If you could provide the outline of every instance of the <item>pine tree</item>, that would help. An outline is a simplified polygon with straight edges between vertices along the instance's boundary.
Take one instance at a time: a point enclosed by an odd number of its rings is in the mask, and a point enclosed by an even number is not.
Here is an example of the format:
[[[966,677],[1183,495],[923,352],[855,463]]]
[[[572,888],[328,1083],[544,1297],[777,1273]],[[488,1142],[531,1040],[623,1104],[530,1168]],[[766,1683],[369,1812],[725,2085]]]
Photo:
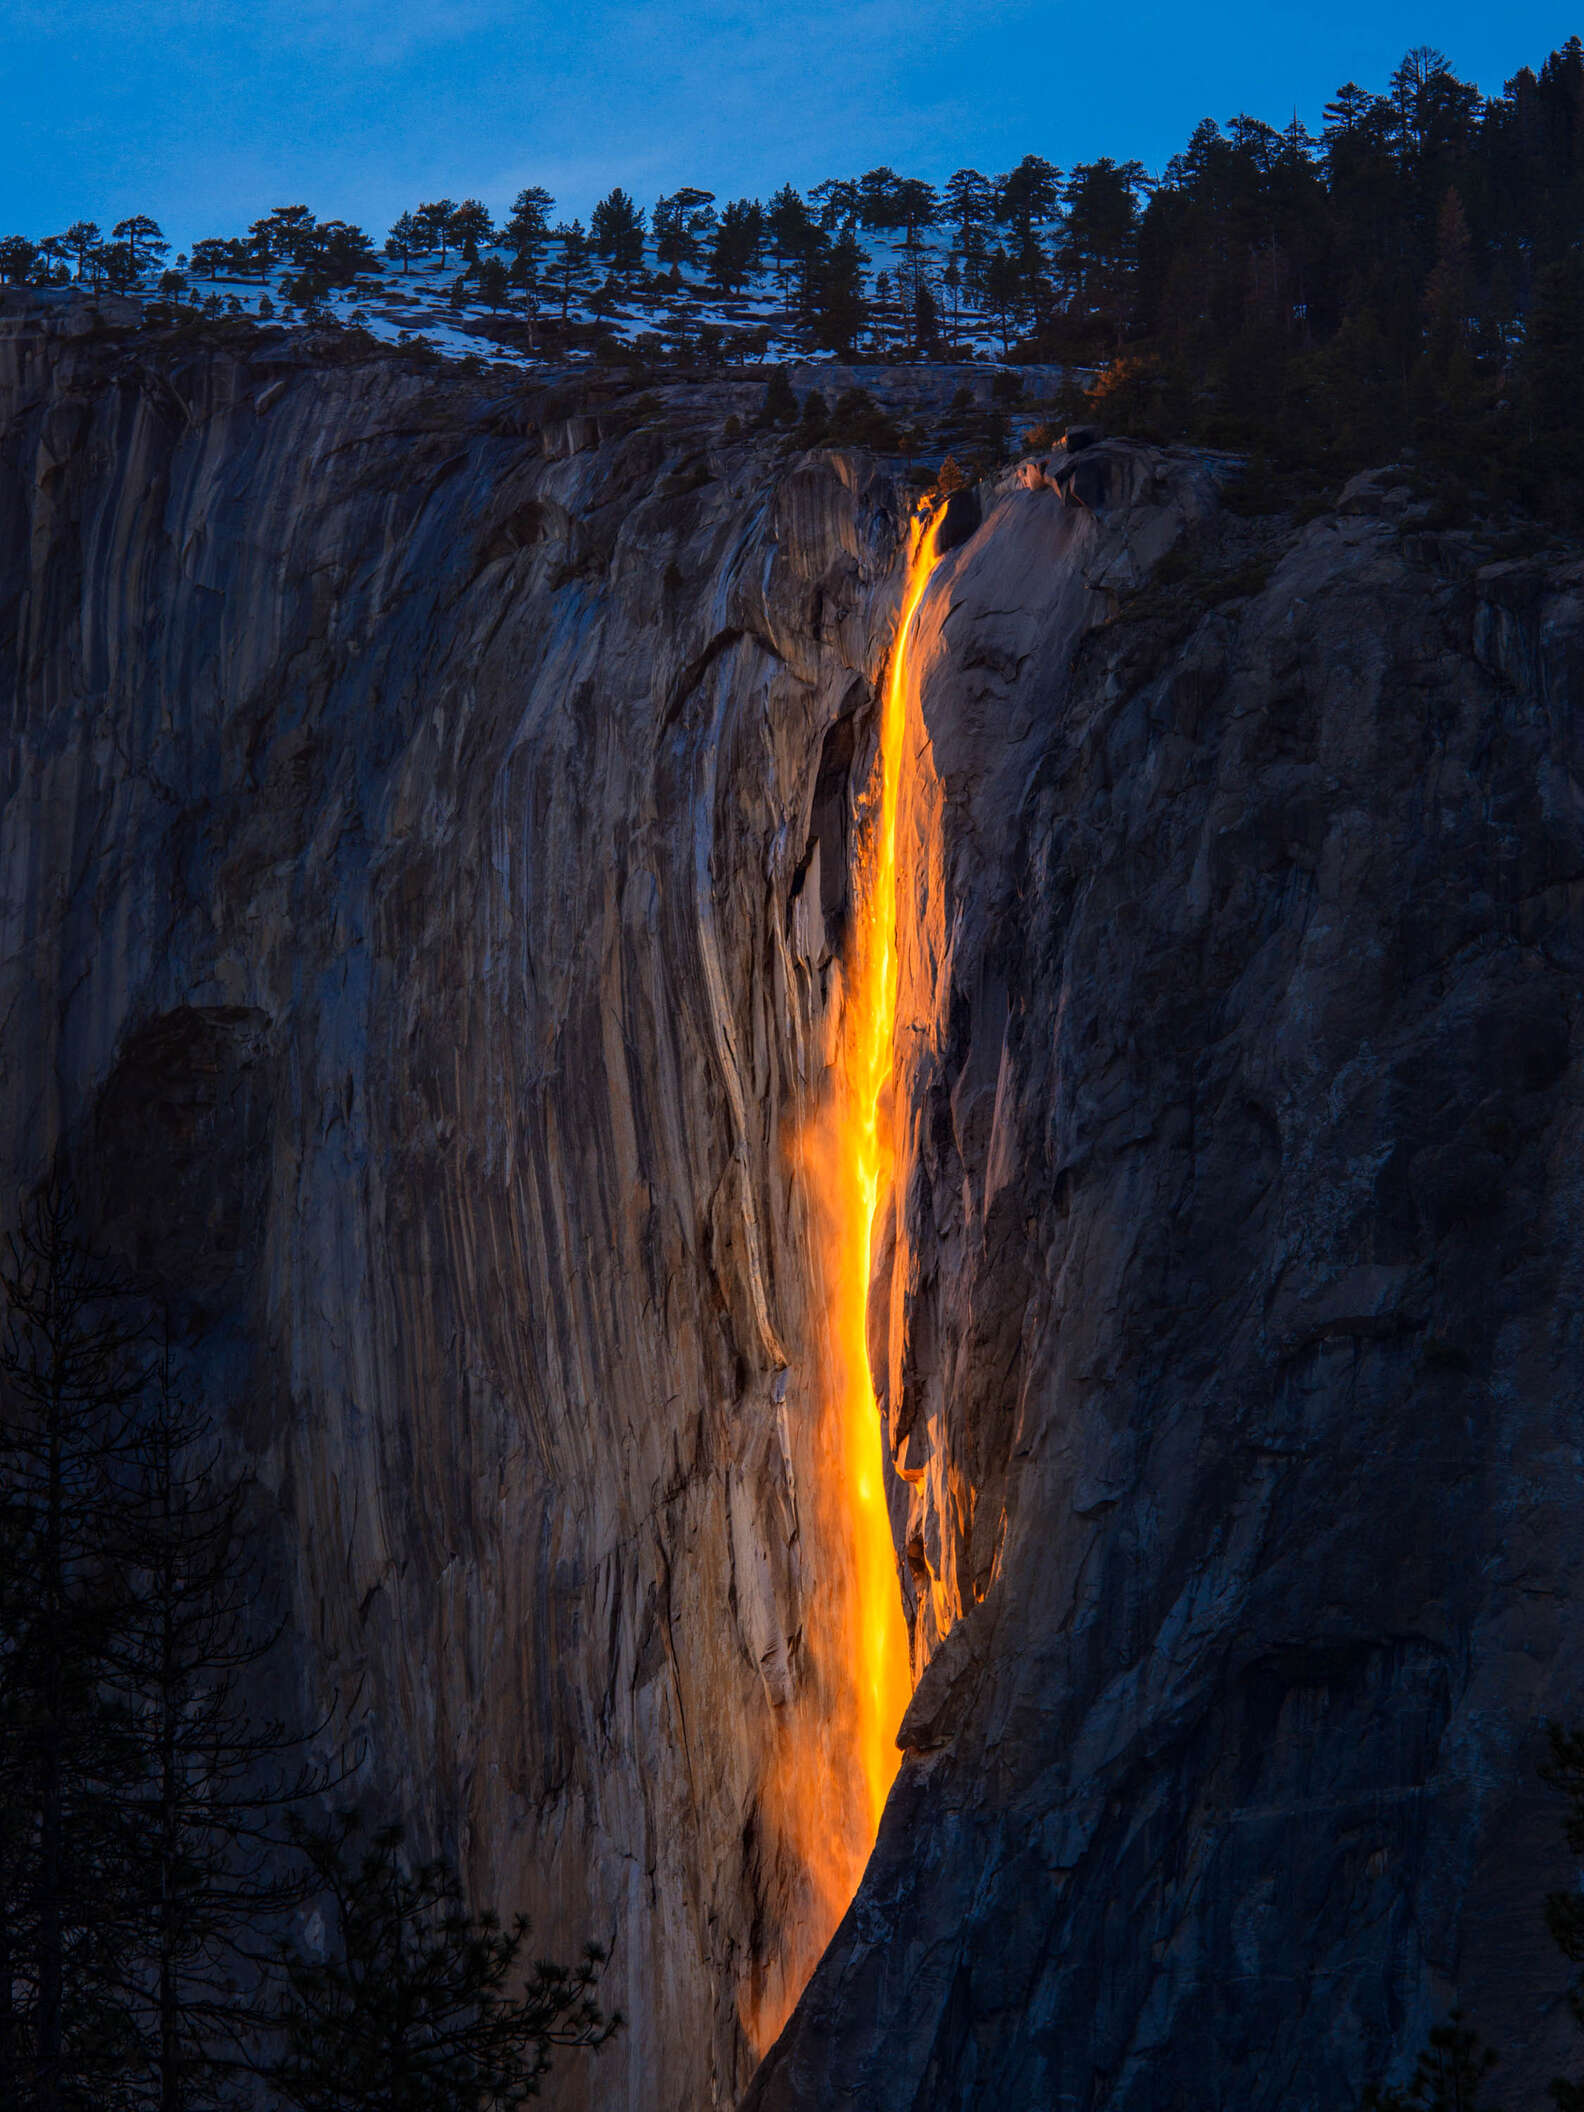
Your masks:
[[[870,231],[886,231],[902,225],[898,203],[901,180],[893,169],[883,165],[867,172],[857,180],[856,217],[859,225]],[[853,221],[844,215],[842,220],[833,224],[842,226],[844,232],[851,232]]]
[[[602,1953],[591,1945],[580,1967],[568,1969],[541,1961],[526,1970],[527,1921],[521,1916],[505,1931],[493,1914],[468,1914],[455,1875],[439,1860],[408,1867],[400,1827],[386,1827],[362,1845],[357,1822],[346,1816],[324,1829],[297,1831],[332,1926],[323,1956],[289,1945],[280,1953],[287,1984],[275,2017],[285,2048],[267,2072],[282,2100],[308,2112],[463,2112],[518,2106],[537,2095],[555,2048],[599,2048],[615,2033],[621,2019],[601,2013],[594,1996]]]
[[[202,238],[193,244],[189,264],[194,275],[214,280],[229,260],[233,245],[224,238]]]
[[[503,232],[503,240],[513,249],[512,281],[528,288],[535,284],[539,263],[549,236],[549,216],[555,200],[542,186],[530,186],[519,192]]]
[[[1139,231],[1138,192],[1144,181],[1143,166],[1135,160],[1119,164],[1105,156],[1093,163],[1076,165],[1066,187],[1064,221],[1054,260],[1069,293],[1092,313],[1107,317],[1120,350],[1129,311]]]
[[[798,443],[804,447],[814,447],[823,443],[828,434],[829,422],[828,406],[822,393],[815,388],[804,398],[797,434]]]
[[[139,267],[136,255],[130,244],[123,242],[113,242],[103,246],[97,254],[96,262],[107,284],[115,291],[126,291],[136,284],[139,274]]]
[[[410,260],[427,252],[432,246],[432,236],[413,213],[404,211],[392,225],[385,246],[385,255],[401,260],[403,277],[407,275]]]
[[[1469,230],[1460,195],[1450,187],[1443,198],[1438,219],[1436,262],[1426,286],[1424,298],[1425,326],[1423,345],[1412,384],[1417,410],[1416,437],[1428,454],[1455,465],[1475,443],[1472,427],[1482,396],[1469,320],[1475,302]]]
[[[148,1376],[144,1328],[129,1307],[125,1280],[90,1256],[77,1234],[70,1192],[52,1180],[30,1201],[0,1256],[0,1564],[0,2102],[41,2112],[103,2104],[106,2079],[126,2058],[135,2037],[110,1931],[127,1907],[125,1801],[140,1761],[130,1714],[107,1677],[135,1613],[106,1536],[106,1523],[123,1501],[136,1443],[136,1406]]]
[[[808,201],[817,208],[817,225],[822,232],[831,233],[840,229],[850,232],[857,226],[862,205],[860,183],[849,179],[829,179],[811,189]]]
[[[445,269],[452,228],[452,218],[457,209],[456,202],[445,198],[419,205],[415,217],[418,223],[428,234],[432,243],[438,244],[440,253],[436,269]]]
[[[764,223],[762,210],[757,200],[734,200],[725,205],[713,234],[710,262],[710,278],[723,291],[736,291],[757,268],[763,240]]]
[[[853,233],[844,232],[822,249],[811,254],[805,262],[803,303],[806,325],[816,345],[849,358],[865,326],[868,311],[864,293],[864,253]]]
[[[33,277],[41,256],[36,245],[20,234],[0,238],[0,280],[14,284],[25,284]]]
[[[81,220],[71,224],[65,231],[62,240],[77,260],[77,278],[80,282],[84,276],[87,260],[94,252],[100,240],[100,228],[93,221]]]
[[[875,276],[869,310],[872,343],[876,357],[885,358],[889,349],[893,316],[893,284],[890,272],[881,269]]]
[[[939,307],[927,277],[920,273],[915,275],[911,289],[911,317],[913,349],[916,357],[927,358],[939,351]]]
[[[1575,1861],[1584,1857],[1584,1732],[1566,1730],[1555,1723],[1548,1727],[1550,1758],[1540,1771],[1543,1779],[1566,1799],[1563,1832],[1567,1848]],[[1544,1908],[1547,1930],[1566,1960],[1575,1968],[1584,1966],[1584,1897],[1575,1881],[1546,1895]],[[1584,2080],[1557,2077],[1549,2088],[1559,2112],[1584,2112]],[[1576,2025],[1584,2031],[1584,1987],[1576,1975],[1567,1993],[1568,2006]]]
[[[966,168],[957,170],[946,184],[942,195],[945,211],[956,232],[956,245],[961,250],[966,250],[975,231],[983,229],[994,216],[995,186],[977,170]]]
[[[1014,169],[999,178],[995,186],[995,216],[1013,231],[1015,250],[1026,253],[1035,243],[1035,230],[1053,217],[1061,200],[1061,170],[1042,157],[1028,154]]]
[[[942,285],[950,303],[951,319],[951,337],[955,341],[960,328],[961,294],[963,283],[963,274],[955,255],[950,258],[942,275]]]
[[[1498,2112],[1482,2095],[1486,2078],[1498,2063],[1495,2051],[1483,2045],[1477,2033],[1463,2023],[1460,2011],[1453,2010],[1446,2024],[1431,2030],[1427,2047],[1418,2057],[1413,2075],[1403,2090],[1370,2088],[1362,2100],[1367,2112]]]
[[[267,1928],[302,1898],[307,1877],[283,1855],[282,1814],[342,1779],[302,1761],[282,1772],[309,1742],[279,1722],[256,1717],[245,1696],[279,1637],[256,1626],[259,1583],[245,1531],[251,1486],[222,1476],[209,1419],[176,1394],[166,1353],[139,1429],[127,1499],[107,1521],[115,1561],[131,1584],[132,1621],[112,1652],[109,1680],[135,1744],[139,1764],[117,1814],[126,1852],[115,1941],[129,1964],[124,1979],[141,2054],[126,2102],[149,2112],[180,2112],[211,2103],[247,2061],[247,2044],[258,2018],[257,1984]]]
[[[797,421],[799,407],[797,398],[784,366],[772,369],[757,422],[761,428],[789,426]]]
[[[994,320],[1002,341],[1003,355],[1009,355],[1024,295],[1024,273],[1002,245],[998,244],[987,258],[983,278],[983,298],[986,311]]]
[[[897,186],[894,201],[897,224],[903,228],[907,245],[916,248],[920,243],[924,230],[937,224],[940,210],[939,201],[931,185],[919,179],[903,179]]]
[[[253,1627],[257,1588],[243,1533],[248,1490],[221,1479],[206,1417],[176,1398],[166,1363],[151,1364],[143,1307],[120,1272],[92,1256],[77,1231],[69,1190],[53,1180],[28,1204],[0,1262],[0,1723],[0,2104],[26,2112],[175,2112],[218,2104],[258,2016],[252,1989],[267,1924],[300,1897],[276,1824],[285,1808],[341,1779],[301,1764],[281,1772],[306,1741],[251,1715],[243,1692],[275,1641]]]
[[[46,267],[50,283],[66,283],[70,277],[69,259],[72,253],[64,237],[59,235],[43,237],[38,246],[40,257]],[[182,265],[186,260],[178,257],[178,265]]]
[[[791,184],[782,187],[772,198],[766,219],[777,277],[784,290],[789,268],[801,261],[813,243],[816,231],[806,203]]]
[[[1584,368],[1584,258],[1576,252],[1542,268],[1538,274],[1518,373],[1517,402],[1522,440],[1523,465],[1530,492],[1546,507],[1569,521],[1580,518],[1579,478],[1584,466],[1584,410],[1578,379]]]
[[[372,241],[361,227],[336,219],[314,224],[297,248],[300,265],[321,275],[327,287],[349,287],[361,273],[378,271],[378,262]]]
[[[269,262],[286,261],[301,267],[310,262],[316,219],[309,207],[301,203],[275,208],[267,215],[253,223],[250,232],[256,246]]]
[[[478,199],[467,199],[455,208],[450,217],[449,232],[468,262],[477,263],[479,247],[490,241],[494,233],[492,219],[487,207]]]
[[[625,191],[618,186],[598,202],[591,213],[590,245],[594,253],[607,260],[615,276],[626,277],[643,264],[645,217]]]
[[[704,243],[714,228],[714,193],[697,187],[686,186],[657,200],[651,217],[657,263],[668,268],[673,286],[680,285],[682,266],[696,268],[702,256]]]
[[[682,264],[694,261],[695,246],[686,229],[684,212],[678,200],[671,195],[663,194],[655,202],[651,216],[657,264],[670,270],[673,285],[679,283]]]
[[[549,277],[560,298],[560,318],[563,325],[567,323],[571,299],[586,292],[589,276],[589,246],[581,221],[576,219],[570,224],[558,224],[552,233],[556,248],[549,270]]]
[[[138,275],[151,263],[167,254],[170,246],[158,224],[149,215],[137,214],[116,223],[112,231],[114,238],[126,243],[132,262],[134,276]]]

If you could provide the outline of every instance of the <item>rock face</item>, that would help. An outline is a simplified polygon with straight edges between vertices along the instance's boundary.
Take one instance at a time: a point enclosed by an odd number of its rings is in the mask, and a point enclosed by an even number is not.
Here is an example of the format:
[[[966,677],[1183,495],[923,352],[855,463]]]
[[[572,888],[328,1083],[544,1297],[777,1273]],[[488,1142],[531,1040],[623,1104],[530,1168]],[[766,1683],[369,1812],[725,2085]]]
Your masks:
[[[598,1937],[613,1948],[605,1995],[629,2025],[599,2069],[600,2102],[681,2109],[734,2101],[824,1940],[767,1783],[789,1762],[841,1774],[819,1703],[806,1490],[812,1387],[809,1247],[787,1142],[822,1075],[819,991],[844,910],[846,781],[896,585],[897,498],[887,480],[836,457],[797,467],[716,443],[718,404],[647,425],[573,395],[506,398],[404,367],[153,352],[136,338],[60,334],[23,317],[3,355],[4,954],[3,1164],[26,1181],[64,1144],[102,1234],[177,1300],[193,1358],[278,1506],[279,1561],[312,1711],[345,1701],[371,1786],[462,1856],[479,1899],[529,1910],[551,1956]]]
[[[920,698],[943,841],[942,902],[910,977],[917,1031],[891,1303],[891,1428],[930,1490],[921,1552],[957,1623],[924,1671],[901,1736],[908,1753],[863,1889],[748,2100],[750,2107],[1343,2106],[1457,2001],[1503,2045],[1520,2098],[1567,2056],[1538,1900],[1556,1873],[1558,1816],[1534,1781],[1542,1718],[1579,1715],[1581,1098],[1577,1053],[1584,832],[1584,567],[1495,561],[1466,536],[1415,533],[1411,489],[1379,478],[1335,515],[1253,551],[1235,521],[1190,526],[1153,587],[1098,631],[1094,599],[1172,531],[1153,484],[1167,465],[1108,442],[1063,470],[1066,516],[1026,469],[940,576]]]
[[[792,1141],[822,1092],[857,816],[901,580],[906,497],[873,463],[722,441],[723,397],[522,393],[278,345],[198,349],[21,315],[0,330],[0,651],[4,688],[1,1152],[14,1181],[66,1149],[102,1234],[170,1289],[199,1366],[276,1503],[279,1568],[313,1698],[357,1697],[372,1787],[412,1800],[485,1897],[532,1911],[547,1950],[601,1936],[629,2027],[594,2077],[601,2104],[760,2107],[1336,2107],[1458,1996],[1525,2081],[1550,2072],[1557,2006],[1538,1909],[1556,1822],[1532,1776],[1544,1716],[1579,1714],[1580,1208],[1581,573],[1416,521],[1411,480],[1382,474],[1309,526],[1226,514],[1215,463],[1102,441],[954,498],[910,648],[893,1195],[882,1208],[869,1320],[916,1673],[902,1770],[863,1886],[767,2062],[752,2069],[809,1968],[816,1924],[776,1797],[788,1771],[839,1778],[820,1607],[839,1553],[816,1482],[821,1284]]]

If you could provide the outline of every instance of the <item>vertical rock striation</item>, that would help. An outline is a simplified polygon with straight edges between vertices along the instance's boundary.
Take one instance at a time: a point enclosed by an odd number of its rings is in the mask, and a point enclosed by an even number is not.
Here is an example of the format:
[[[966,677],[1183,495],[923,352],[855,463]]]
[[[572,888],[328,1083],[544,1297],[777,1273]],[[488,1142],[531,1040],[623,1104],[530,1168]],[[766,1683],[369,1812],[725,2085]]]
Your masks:
[[[373,1792],[415,1802],[485,1898],[531,1910],[547,1950],[602,1936],[629,2028],[595,2074],[599,2101],[647,2112],[806,2107],[1335,2107],[1454,1998],[1545,2069],[1554,2010],[1536,1904],[1554,1822],[1531,1786],[1541,1718],[1578,1713],[1580,1125],[1581,574],[1554,556],[1501,562],[1471,534],[1431,533],[1396,479],[1363,480],[1309,527],[1228,516],[1206,460],[1113,443],[1021,467],[950,504],[919,622],[903,783],[894,1192],[882,1209],[868,1315],[916,1674],[902,1769],[866,1879],[772,2055],[748,2078],[807,1973],[817,1935],[787,1785],[818,1801],[846,1767],[820,1608],[839,1568],[818,1442],[822,1293],[793,1143],[822,1093],[877,688],[901,587],[904,501],[865,459],[722,441],[730,385],[646,401],[569,383],[524,394],[279,339],[190,346],[11,309],[0,317],[1,1153],[14,1181],[66,1150],[102,1233],[174,1298],[186,1341],[265,1484],[307,1692],[358,1699]]]
[[[895,588],[896,501],[889,483],[837,456],[793,466],[716,442],[721,406],[587,410],[581,391],[508,399],[387,362],[294,364],[291,352],[183,354],[133,337],[61,334],[24,315],[0,341],[0,651],[5,669],[0,1134],[9,1175],[29,1179],[64,1145],[106,1236],[161,1283],[277,1506],[283,1583],[315,1708],[355,1695],[373,1783],[461,1853],[479,1897],[529,1909],[548,1950],[612,1944],[606,1993],[630,2021],[598,2074],[602,2101],[647,2108],[732,2104],[824,1940],[773,1784],[842,1767],[808,1605],[822,1583],[803,1523],[813,1410],[807,1239],[787,1143],[823,1074],[824,988],[845,907],[848,767],[866,763],[872,678]]]

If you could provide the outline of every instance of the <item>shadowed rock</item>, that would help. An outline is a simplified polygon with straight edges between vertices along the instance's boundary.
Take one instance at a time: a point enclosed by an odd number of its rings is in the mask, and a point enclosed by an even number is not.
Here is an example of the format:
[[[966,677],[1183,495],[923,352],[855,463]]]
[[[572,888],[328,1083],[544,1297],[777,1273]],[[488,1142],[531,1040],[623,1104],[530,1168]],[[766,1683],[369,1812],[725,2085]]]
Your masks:
[[[18,1181],[67,1148],[121,1249],[195,1298],[194,1338],[277,1507],[305,1690],[369,1701],[374,1781],[463,1857],[479,1897],[530,1910],[547,1952],[604,1937],[626,2034],[562,2099],[668,2112],[734,2102],[809,1963],[806,1900],[770,1821],[774,1755],[816,1723],[818,1538],[807,1473],[818,1291],[790,1140],[821,1090],[862,785],[900,583],[907,503],[887,469],[859,455],[725,447],[709,389],[663,390],[663,415],[574,379],[546,395],[434,378],[398,359],[326,366],[289,338],[194,348],[15,306],[0,312],[4,1167]],[[918,1680],[902,1768],[867,1878],[747,2102],[757,2108],[1335,2108],[1459,1996],[1526,2089],[1555,2064],[1539,1902],[1556,1826],[1532,1782],[1542,1717],[1578,1713],[1579,1083],[1582,594],[1576,565],[1494,560],[1473,536],[1416,534],[1387,472],[1308,528],[1227,518],[1210,462],[1113,440],[1019,465],[956,500],[913,650],[922,677],[907,749],[895,1194],[884,1204],[869,1319]]]

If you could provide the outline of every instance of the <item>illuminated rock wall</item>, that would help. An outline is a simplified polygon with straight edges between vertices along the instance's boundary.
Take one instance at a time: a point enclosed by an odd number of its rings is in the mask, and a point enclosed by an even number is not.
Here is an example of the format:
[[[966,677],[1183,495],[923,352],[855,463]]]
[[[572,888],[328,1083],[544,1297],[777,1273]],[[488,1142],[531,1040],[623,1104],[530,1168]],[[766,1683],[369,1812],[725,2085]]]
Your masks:
[[[402,1802],[464,1861],[478,1898],[527,1909],[552,1956],[595,1936],[613,1948],[605,1995],[630,2021],[597,2070],[598,2102],[683,2111],[734,2100],[840,1913],[802,1863],[811,1840],[869,1823],[846,1667],[820,1646],[843,1558],[818,1538],[832,1512],[807,1229],[790,1147],[826,1077],[826,987],[845,918],[850,775],[873,754],[873,688],[895,612],[900,513],[890,481],[835,458],[788,466],[768,447],[721,448],[722,405],[678,390],[663,427],[571,392],[531,400],[402,369],[158,352],[126,336],[48,337],[25,317],[0,341],[6,498],[0,516],[5,671],[3,1159],[23,1179],[63,1140],[102,1229],[179,1298],[190,1351],[275,1500],[284,1598],[301,1639],[305,1707],[344,1700],[370,1741],[369,1794]]]
[[[807,1831],[863,1794],[832,1634],[845,1579],[830,1479],[828,1304],[798,1151],[825,1085],[881,678],[903,584],[906,500],[877,465],[722,438],[759,386],[533,393],[288,344],[251,351],[43,326],[0,310],[0,668],[3,672],[0,1151],[19,1180],[64,1145],[102,1231],[175,1295],[186,1348],[267,1488],[305,1706],[354,1705],[371,1746],[366,1782],[461,1856],[478,1897],[531,1910],[547,1951],[602,1937],[628,2030],[566,2102],[674,2112],[736,2102],[824,1932]],[[901,783],[895,1194],[878,1221],[867,1325],[892,1457],[890,1501],[920,1684],[872,1869],[750,2101],[770,2108],[1334,2107],[1453,1998],[1548,2070],[1540,1992],[1557,1984],[1535,1910],[1555,1827],[1532,1778],[1543,1714],[1577,1715],[1579,1098],[1580,585],[1569,569],[1428,532],[1388,477],[1306,527],[1221,513],[1207,463],[1111,445],[1020,467],[953,502],[917,625]]]

